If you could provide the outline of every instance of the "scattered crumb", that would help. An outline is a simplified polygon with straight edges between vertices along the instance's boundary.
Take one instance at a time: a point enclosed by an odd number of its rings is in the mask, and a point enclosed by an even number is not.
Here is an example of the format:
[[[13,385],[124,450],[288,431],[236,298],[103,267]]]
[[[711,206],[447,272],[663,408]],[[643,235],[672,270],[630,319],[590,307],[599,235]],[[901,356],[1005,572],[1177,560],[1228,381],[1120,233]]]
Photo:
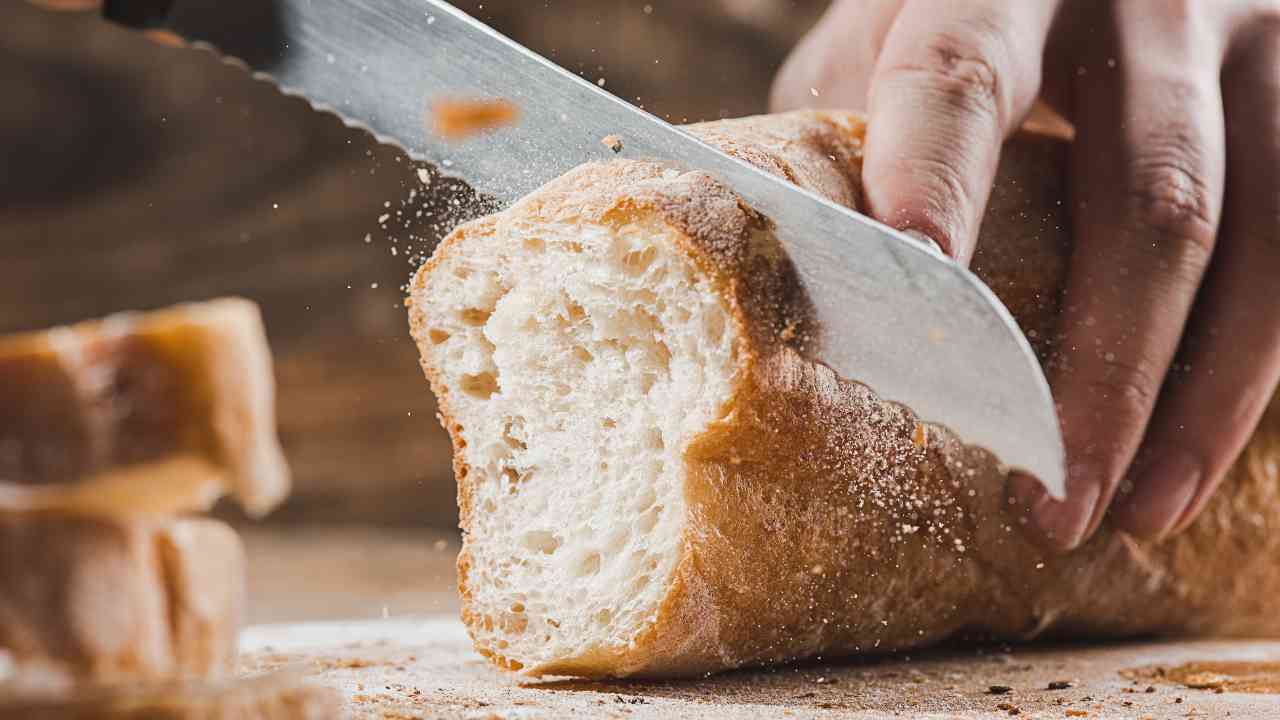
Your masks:
[[[1182,681],[1185,686],[1195,689],[1218,689],[1223,687],[1230,679],[1228,676],[1215,673],[1197,673],[1186,676]]]
[[[1061,690],[1070,689],[1072,685],[1071,681],[1059,680],[1048,682],[1047,689],[1050,690]]]
[[[917,422],[915,426],[912,438],[913,444],[918,448],[924,448],[928,443],[928,431],[927,426],[922,423]]]
[[[1088,712],[1083,710],[1071,709],[1067,709],[1065,713],[1067,717],[1088,717]]]
[[[615,134],[610,134],[601,139],[601,143],[615,153],[619,153],[623,148],[623,143],[621,138]]]
[[[1280,662],[1238,661],[1192,661],[1174,667],[1152,666],[1123,671],[1121,675],[1139,680],[1153,680],[1174,683],[1193,689],[1269,694],[1280,694]],[[1154,692],[1153,688],[1146,692]]]
[[[435,133],[450,140],[462,139],[475,134],[515,123],[519,115],[518,108],[511,102],[501,99],[488,100],[441,100],[434,103],[431,108]]]
[[[1013,687],[1002,685],[991,685],[988,689],[988,694],[999,695],[1007,694],[1013,691]]]

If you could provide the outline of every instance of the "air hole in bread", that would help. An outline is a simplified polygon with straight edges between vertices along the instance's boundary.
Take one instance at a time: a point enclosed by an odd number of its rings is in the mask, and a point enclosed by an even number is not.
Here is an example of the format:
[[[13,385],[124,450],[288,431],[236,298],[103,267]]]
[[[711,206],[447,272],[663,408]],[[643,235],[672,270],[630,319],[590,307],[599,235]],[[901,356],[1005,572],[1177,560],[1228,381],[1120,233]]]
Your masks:
[[[496,376],[491,373],[481,373],[474,375],[464,375],[460,384],[461,391],[468,395],[483,400],[489,399],[498,390],[498,382]]]
[[[513,450],[522,451],[527,449],[527,445],[522,438],[524,437],[524,422],[523,418],[517,417],[511,419],[507,422],[503,432],[503,439],[507,446]]]
[[[523,545],[528,548],[544,554],[554,554],[561,544],[560,539],[553,533],[549,531],[531,531],[526,533],[523,538]]]
[[[658,377],[652,373],[646,373],[642,376],[641,383],[641,392],[645,394],[649,394],[658,381]]]
[[[640,488],[640,490],[632,504],[632,510],[637,513],[643,512],[649,509],[656,503],[657,495],[654,489],[650,487]]]
[[[513,468],[508,467],[501,470],[508,483],[508,490],[510,494],[516,494],[519,490],[519,485],[524,478]]]
[[[664,449],[665,445],[660,428],[650,428],[645,434],[645,446],[650,449],[656,450],[660,450]]]
[[[587,313],[583,306],[577,302],[569,299],[566,303],[567,315],[568,319],[575,322],[581,321],[587,318]]]
[[[598,574],[602,564],[602,558],[600,553],[596,552],[591,552],[582,558],[575,569],[575,573],[579,577]]]
[[[631,534],[629,530],[626,526],[620,525],[614,529],[607,542],[605,549],[609,555],[615,555],[619,553],[624,549],[631,538]]]
[[[651,532],[656,526],[661,514],[661,506],[655,506],[646,510],[640,517],[637,524],[637,531],[643,534]]]
[[[459,312],[459,317],[464,324],[472,326],[481,326],[485,324],[492,313],[489,311],[477,308],[467,308]]]
[[[638,250],[634,250],[626,254],[623,259],[623,266],[628,273],[632,275],[639,275],[645,271],[652,263],[657,255],[657,250],[651,246]]]

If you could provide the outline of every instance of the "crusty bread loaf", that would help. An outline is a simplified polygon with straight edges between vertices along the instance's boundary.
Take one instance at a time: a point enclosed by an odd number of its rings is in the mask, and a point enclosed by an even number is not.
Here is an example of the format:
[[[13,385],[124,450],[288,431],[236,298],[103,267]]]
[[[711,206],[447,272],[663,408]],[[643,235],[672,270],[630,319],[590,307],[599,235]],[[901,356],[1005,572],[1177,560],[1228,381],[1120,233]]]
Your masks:
[[[0,511],[0,666],[0,687],[38,682],[66,685],[129,683],[149,679],[221,677],[234,670],[238,635],[244,610],[245,558],[238,536],[225,524],[208,518],[155,521],[53,513]]]
[[[0,338],[0,508],[62,510],[110,514],[159,515],[205,508],[225,492],[233,493],[250,513],[264,514],[288,492],[288,473],[275,430],[274,382],[269,351],[257,306],[243,299],[223,299],[141,314],[123,314],[62,328]]]
[[[803,299],[768,224],[712,177],[629,160],[581,166],[498,214],[460,227],[446,239],[412,283],[409,321],[454,447],[464,541],[459,567],[464,619],[480,652],[511,670],[591,676],[684,675],[804,657],[897,650],[968,633],[1015,639],[1053,633],[1088,636],[1190,633],[1280,636],[1280,402],[1273,405],[1225,484],[1190,530],[1162,544],[1142,543],[1106,527],[1082,549],[1065,557],[1044,553],[1018,531],[1024,514],[1006,500],[1006,479],[992,457],[805,357]],[[1008,145],[973,266],[1010,307],[1045,362],[1051,358],[1070,235],[1063,182],[1066,141],[1023,134]],[[696,125],[689,129],[729,152],[856,209],[859,205],[863,123],[851,114],[807,112]]]
[[[48,689],[9,693],[0,688],[0,720],[186,720],[335,720],[342,716],[342,702],[335,690],[307,682],[287,673],[277,673],[272,675],[217,681],[157,683],[110,688],[79,689],[71,693]]]

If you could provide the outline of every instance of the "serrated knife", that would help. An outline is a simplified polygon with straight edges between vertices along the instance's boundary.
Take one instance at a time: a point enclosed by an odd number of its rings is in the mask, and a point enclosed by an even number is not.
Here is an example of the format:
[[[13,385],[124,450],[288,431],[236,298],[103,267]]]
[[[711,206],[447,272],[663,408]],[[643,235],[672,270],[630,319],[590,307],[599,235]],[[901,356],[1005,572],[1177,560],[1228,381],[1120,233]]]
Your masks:
[[[600,140],[611,134],[622,139],[624,155],[709,172],[739,193],[748,204],[771,219],[814,308],[821,334],[819,359],[842,376],[866,383],[882,397],[911,407],[920,418],[949,427],[968,443],[987,448],[1007,466],[1033,474],[1056,497],[1064,496],[1064,452],[1059,424],[1047,381],[1025,337],[998,299],[971,272],[896,231],[734,159],[526,49],[445,2],[434,0],[262,0],[245,4],[203,0],[107,0],[106,17],[137,27],[159,28],[248,64],[255,74],[399,148],[505,204],[581,163],[614,157]],[[519,107],[517,126],[450,143],[430,132],[423,113],[434,100],[461,97],[505,99]],[[598,40],[608,43],[607,27]]]

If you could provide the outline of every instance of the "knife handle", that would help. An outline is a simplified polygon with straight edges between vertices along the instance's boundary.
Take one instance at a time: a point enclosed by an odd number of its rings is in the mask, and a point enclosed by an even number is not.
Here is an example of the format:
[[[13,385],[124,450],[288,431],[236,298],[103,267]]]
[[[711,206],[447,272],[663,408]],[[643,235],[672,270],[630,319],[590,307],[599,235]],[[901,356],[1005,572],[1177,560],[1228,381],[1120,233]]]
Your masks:
[[[159,28],[167,16],[173,4],[173,0],[105,0],[102,7],[103,17],[126,26],[140,29]]]

